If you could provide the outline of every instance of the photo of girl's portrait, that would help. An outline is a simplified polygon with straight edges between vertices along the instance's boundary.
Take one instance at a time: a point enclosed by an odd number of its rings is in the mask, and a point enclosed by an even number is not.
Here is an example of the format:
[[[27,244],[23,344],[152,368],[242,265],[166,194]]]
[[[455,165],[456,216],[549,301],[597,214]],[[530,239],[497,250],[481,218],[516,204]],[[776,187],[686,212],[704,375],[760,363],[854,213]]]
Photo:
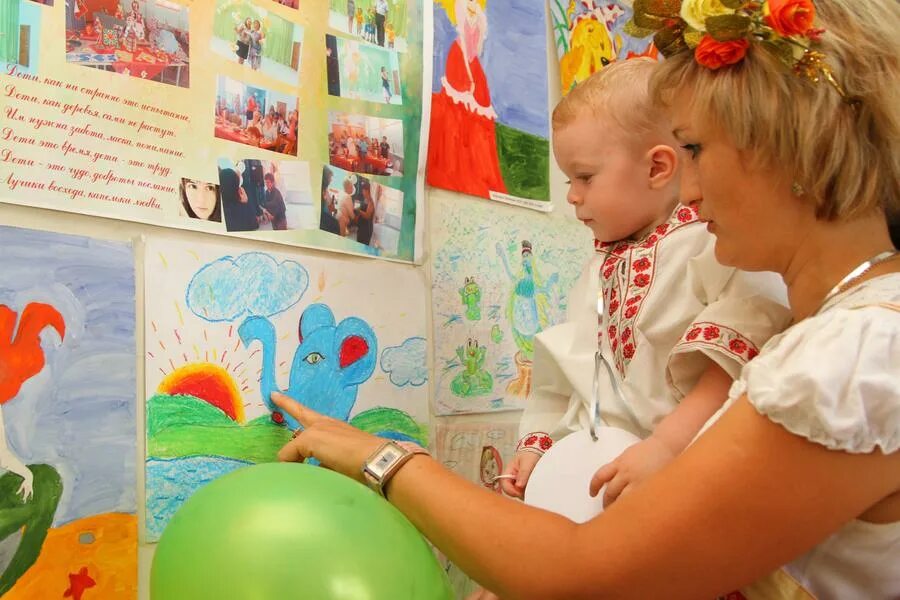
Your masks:
[[[181,209],[182,214],[194,219],[217,222],[221,222],[221,206],[219,196],[219,185],[182,177],[180,185]]]

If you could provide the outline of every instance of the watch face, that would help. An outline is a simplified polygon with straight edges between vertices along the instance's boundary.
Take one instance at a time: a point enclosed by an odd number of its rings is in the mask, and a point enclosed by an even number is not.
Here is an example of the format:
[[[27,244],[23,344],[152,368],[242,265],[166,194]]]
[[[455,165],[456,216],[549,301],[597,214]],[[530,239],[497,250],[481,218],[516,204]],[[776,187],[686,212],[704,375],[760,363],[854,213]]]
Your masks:
[[[378,478],[382,478],[387,469],[395,460],[401,456],[402,452],[392,445],[387,445],[375,459],[371,463],[368,468],[373,475]]]

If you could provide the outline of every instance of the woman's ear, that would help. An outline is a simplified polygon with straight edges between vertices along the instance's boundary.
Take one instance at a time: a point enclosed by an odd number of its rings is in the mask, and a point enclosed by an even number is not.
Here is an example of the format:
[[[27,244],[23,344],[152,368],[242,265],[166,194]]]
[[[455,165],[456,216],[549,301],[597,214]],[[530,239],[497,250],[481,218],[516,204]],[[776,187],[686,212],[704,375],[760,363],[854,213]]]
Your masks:
[[[674,148],[668,145],[660,144],[650,149],[647,154],[650,167],[649,172],[648,185],[650,189],[661,189],[665,187],[674,180],[677,173],[678,165],[678,156]]]

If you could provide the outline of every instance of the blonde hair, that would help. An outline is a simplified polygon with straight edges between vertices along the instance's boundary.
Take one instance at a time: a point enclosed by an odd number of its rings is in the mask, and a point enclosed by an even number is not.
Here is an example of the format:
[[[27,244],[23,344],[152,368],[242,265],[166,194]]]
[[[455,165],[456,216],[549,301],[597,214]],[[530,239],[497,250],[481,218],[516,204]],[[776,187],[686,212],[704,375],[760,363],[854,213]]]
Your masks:
[[[820,49],[846,94],[847,100],[823,79],[819,84],[794,74],[780,60],[757,44],[752,44],[745,59],[737,65],[713,71],[699,65],[690,52],[683,52],[665,61],[651,79],[652,96],[663,104],[671,104],[681,90],[689,91],[692,112],[726,132],[738,149],[750,151],[756,165],[773,169],[802,187],[802,193],[815,200],[817,216],[823,220],[849,220],[882,209],[890,213],[898,209],[900,170],[900,5],[897,0],[816,0],[817,26],[825,28]]]
[[[555,108],[551,117],[554,130],[567,126],[585,112],[594,116],[608,118],[624,133],[628,134],[628,140],[636,138],[643,140],[651,137],[670,140],[668,122],[654,104],[649,91],[649,83],[658,63],[650,58],[643,57],[611,63],[572,89]]]

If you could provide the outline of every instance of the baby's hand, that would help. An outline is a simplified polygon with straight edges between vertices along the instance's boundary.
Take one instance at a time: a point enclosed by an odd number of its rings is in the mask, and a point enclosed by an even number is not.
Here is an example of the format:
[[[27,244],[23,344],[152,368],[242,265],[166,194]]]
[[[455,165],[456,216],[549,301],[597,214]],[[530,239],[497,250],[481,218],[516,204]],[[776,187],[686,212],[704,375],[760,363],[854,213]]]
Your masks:
[[[606,488],[603,498],[603,506],[607,507],[619,497],[628,492],[672,460],[675,455],[665,444],[653,436],[628,448],[613,461],[601,467],[593,476],[590,483],[590,495],[595,497],[606,483]]]
[[[501,489],[506,495],[520,499],[524,497],[524,492],[531,474],[541,455],[535,452],[529,451],[519,451],[515,455],[512,461],[509,462],[503,472],[504,475],[514,475],[516,479],[501,479]]]

